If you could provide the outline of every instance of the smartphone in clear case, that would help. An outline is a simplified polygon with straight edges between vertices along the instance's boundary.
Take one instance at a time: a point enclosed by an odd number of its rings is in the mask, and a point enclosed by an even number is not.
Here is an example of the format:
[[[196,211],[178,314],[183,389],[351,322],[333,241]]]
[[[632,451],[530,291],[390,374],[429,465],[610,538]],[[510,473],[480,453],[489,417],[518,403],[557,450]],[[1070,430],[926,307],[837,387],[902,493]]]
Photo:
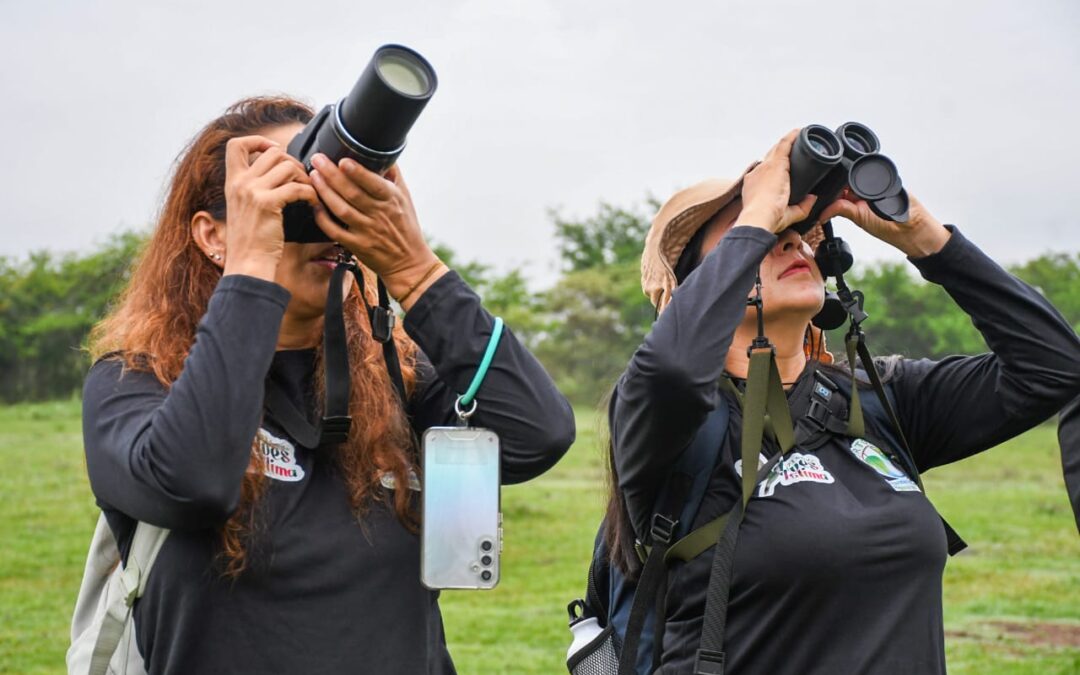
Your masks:
[[[430,589],[492,589],[498,584],[501,545],[500,482],[499,438],[493,431],[481,428],[433,427],[424,432],[422,446],[422,471],[421,582]]]

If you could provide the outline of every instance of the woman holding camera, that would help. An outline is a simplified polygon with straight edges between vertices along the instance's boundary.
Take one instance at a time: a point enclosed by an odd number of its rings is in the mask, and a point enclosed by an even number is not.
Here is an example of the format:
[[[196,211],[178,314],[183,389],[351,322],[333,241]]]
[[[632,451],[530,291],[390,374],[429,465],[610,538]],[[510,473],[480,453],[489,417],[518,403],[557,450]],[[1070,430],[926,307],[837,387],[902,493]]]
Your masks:
[[[680,192],[661,208],[649,233],[642,264],[644,289],[661,313],[615,387],[609,410],[614,478],[606,525],[612,560],[630,575],[641,565],[633,550],[635,539],[647,545],[659,492],[676,461],[716,406],[729,406],[731,413],[718,460],[692,529],[729,512],[740,497],[740,393],[748,374],[748,348],[758,333],[756,310],[746,304],[760,273],[765,334],[771,342],[794,421],[806,418],[819,373],[841,380],[851,371],[823,367],[811,320],[824,304],[823,280],[809,245],[788,225],[806,219],[815,197],[789,207],[789,155],[798,132],[793,130],[738,182],[710,181]],[[830,431],[812,447],[799,443],[766,474],[752,494],[737,538],[724,635],[726,673],[945,673],[941,577],[947,553],[943,523],[913,478],[898,471],[865,440]],[[942,285],[980,330],[992,353],[940,360],[893,360],[886,376],[902,428],[919,472],[977,454],[1043,421],[1080,392],[1080,339],[1041,295],[1003,270],[951,226],[944,226],[913,198],[908,223],[888,222],[876,216],[865,202],[845,196],[824,209],[822,220],[841,215],[904,253],[928,281]],[[714,547],[686,562],[675,562],[669,570],[659,673],[695,673]],[[768,438],[761,449],[764,459],[776,456],[775,442]]]
[[[420,585],[416,438],[429,426],[455,424],[455,398],[469,386],[493,331],[493,319],[461,278],[439,261],[422,237],[407,187],[396,167],[383,178],[346,159],[337,165],[318,155],[311,176],[284,148],[312,117],[310,108],[287,98],[242,99],[201,131],[180,158],[157,226],[121,300],[92,335],[93,364],[84,391],[84,435],[90,484],[125,555],[137,520],[171,529],[133,615],[138,646],[149,673],[448,673],[454,670],[447,650],[436,593]],[[477,397],[476,425],[494,429],[501,438],[502,481],[514,484],[538,476],[557,462],[575,438],[572,411],[536,359],[506,330]],[[381,345],[373,339],[360,290],[374,287],[346,277],[344,309],[349,360],[351,430],[342,444],[305,447],[290,431],[290,421],[263,407],[269,384],[310,422],[322,408],[321,344],[329,281],[343,250],[380,278],[407,314],[393,333],[407,397],[403,403],[392,385]],[[284,243],[281,210],[297,200],[312,204],[318,225],[337,243]]]

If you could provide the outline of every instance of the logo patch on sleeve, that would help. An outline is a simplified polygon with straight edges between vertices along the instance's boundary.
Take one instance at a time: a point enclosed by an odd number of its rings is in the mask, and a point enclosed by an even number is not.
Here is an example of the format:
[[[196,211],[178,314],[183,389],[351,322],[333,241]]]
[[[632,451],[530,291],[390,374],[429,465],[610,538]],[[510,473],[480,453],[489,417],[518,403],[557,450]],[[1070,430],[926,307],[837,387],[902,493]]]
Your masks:
[[[855,456],[880,474],[895,491],[909,491],[920,492],[918,485],[913,481],[901,470],[876,446],[863,439],[855,439],[850,446],[851,451]]]
[[[803,482],[813,482],[827,484],[834,483],[834,477],[822,464],[817,455],[794,453],[785,457],[773,467],[768,476],[761,484],[759,490],[758,497],[768,497],[773,495],[778,485],[788,486]]]
[[[264,429],[260,428],[257,434],[257,443],[264,460],[264,474],[270,478],[286,482],[297,482],[303,479],[305,475],[303,468],[297,463],[295,447],[288,440],[277,438]]]

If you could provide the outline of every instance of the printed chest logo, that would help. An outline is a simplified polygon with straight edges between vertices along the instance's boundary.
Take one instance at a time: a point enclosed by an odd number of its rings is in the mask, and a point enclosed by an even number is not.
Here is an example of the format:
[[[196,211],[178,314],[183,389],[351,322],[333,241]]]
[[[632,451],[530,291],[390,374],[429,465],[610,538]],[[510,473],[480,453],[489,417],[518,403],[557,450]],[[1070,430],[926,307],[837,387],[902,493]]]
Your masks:
[[[774,494],[777,486],[789,486],[797,483],[812,482],[827,484],[834,483],[834,476],[824,467],[817,455],[794,453],[785,457],[773,467],[768,476],[760,485],[758,497],[768,497]]]
[[[872,468],[885,479],[886,483],[896,491],[903,492],[920,492],[918,485],[913,481],[888,458],[878,447],[863,439],[857,439],[852,442],[850,449],[853,455]]]
[[[302,480],[305,475],[304,468],[297,463],[295,447],[288,440],[277,438],[264,429],[259,429],[257,436],[257,444],[264,461],[264,474],[270,478],[286,482],[297,482]]]

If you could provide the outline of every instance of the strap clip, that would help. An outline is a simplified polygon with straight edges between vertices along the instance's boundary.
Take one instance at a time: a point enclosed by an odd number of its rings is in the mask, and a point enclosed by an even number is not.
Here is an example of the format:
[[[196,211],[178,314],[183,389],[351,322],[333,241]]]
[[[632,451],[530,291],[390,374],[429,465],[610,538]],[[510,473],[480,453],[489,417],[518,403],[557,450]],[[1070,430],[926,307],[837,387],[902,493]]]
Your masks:
[[[386,343],[392,338],[392,332],[396,322],[396,315],[387,307],[377,306],[370,309],[370,316],[372,333],[372,337],[377,341],[381,343]]]
[[[322,422],[320,440],[320,445],[329,444],[338,444],[347,440],[351,425],[351,416],[328,416],[322,418]]]
[[[830,415],[830,411],[827,405],[816,398],[812,398],[805,416],[821,430],[826,429],[826,423]]]
[[[669,545],[673,537],[679,520],[673,520],[659,513],[654,515],[650,534],[653,546],[661,545],[665,547]]]
[[[142,571],[133,556],[129,554],[128,564],[124,568],[121,573],[119,579],[125,605],[130,608],[134,603],[142,594],[141,583]]]
[[[725,667],[725,653],[721,651],[719,652],[703,649],[699,649],[695,658],[694,675],[723,675]]]

